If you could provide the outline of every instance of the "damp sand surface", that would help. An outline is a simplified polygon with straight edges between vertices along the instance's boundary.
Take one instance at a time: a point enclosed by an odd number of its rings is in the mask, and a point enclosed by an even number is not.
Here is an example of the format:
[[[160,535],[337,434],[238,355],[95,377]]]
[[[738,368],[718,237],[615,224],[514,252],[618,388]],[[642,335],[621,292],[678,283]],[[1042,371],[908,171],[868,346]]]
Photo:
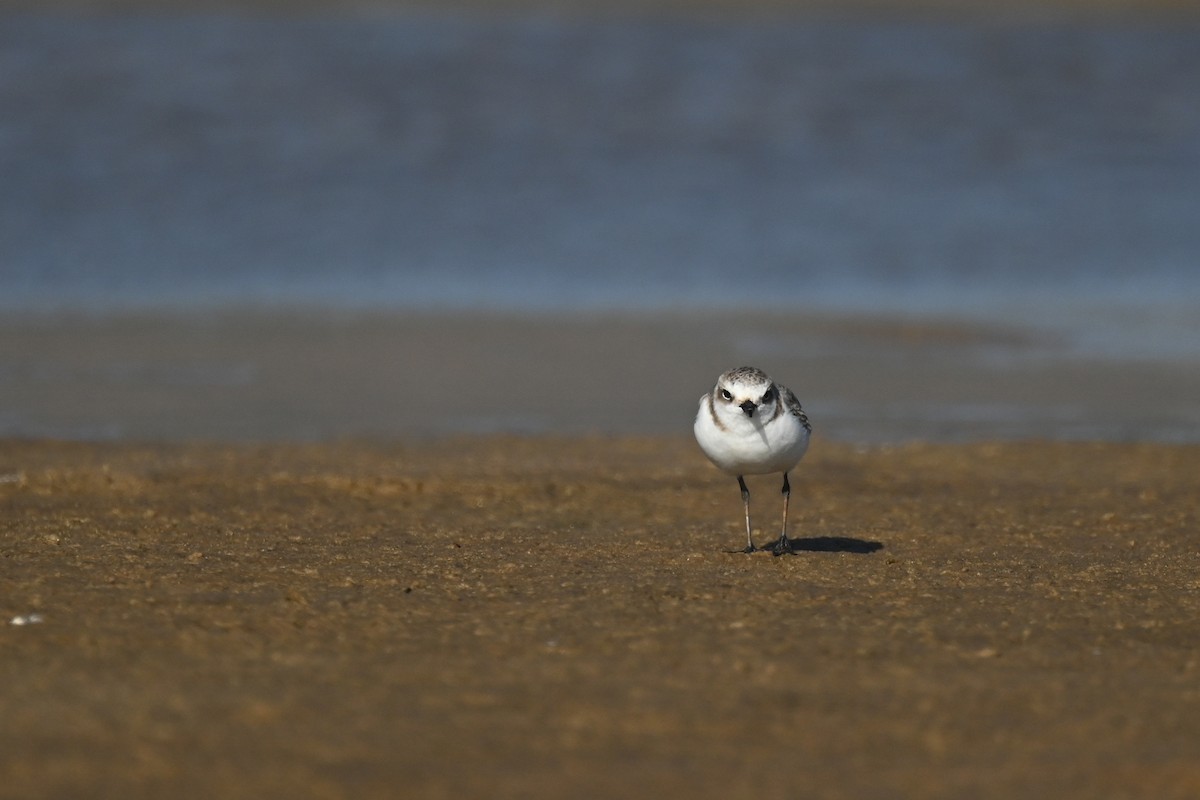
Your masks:
[[[1005,440],[1026,438],[1195,443],[1200,424],[1200,328],[1191,322],[1191,337],[1174,338],[1136,319],[1103,341],[1089,341],[1067,323],[1032,325],[958,318],[814,313],[806,310],[631,313],[369,312],[227,310],[222,312],[0,315],[0,438],[171,441],[322,441],[352,439],[406,441],[466,434],[688,435],[698,399],[722,371],[745,363],[762,369],[798,394],[821,439],[858,442]]]
[[[0,541],[5,579],[0,601],[0,781],[12,797],[854,797],[1194,797],[1200,794],[1200,529],[1200,447],[1047,443],[916,444],[858,448],[818,439],[793,478],[794,556],[739,555],[741,509],[735,483],[709,466],[685,437],[465,437],[380,444],[262,445],[6,442],[0,448]],[[759,540],[775,535],[780,503],[775,479],[752,481]]]

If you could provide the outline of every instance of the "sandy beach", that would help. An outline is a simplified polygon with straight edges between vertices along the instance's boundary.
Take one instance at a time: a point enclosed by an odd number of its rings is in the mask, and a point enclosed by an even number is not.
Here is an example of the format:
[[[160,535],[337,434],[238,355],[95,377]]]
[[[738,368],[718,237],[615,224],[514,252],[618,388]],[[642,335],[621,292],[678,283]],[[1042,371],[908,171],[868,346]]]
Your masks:
[[[1194,311],[1196,118],[1189,116],[1196,3],[1179,0],[986,3],[796,0],[620,0],[397,0],[8,0],[0,33],[4,135],[0,339],[0,798],[531,798],[935,798],[1198,798],[1200,789],[1200,334]],[[705,462],[689,433],[697,400],[721,370],[755,364],[797,392],[817,431],[808,457],[791,476],[793,555],[745,554],[738,484]],[[778,536],[779,483],[751,479],[758,542]]]
[[[1198,530],[1200,450],[1193,446],[1022,443],[858,448],[819,440],[794,476],[795,530],[804,551],[788,557],[726,553],[740,541],[737,486],[708,465],[686,437],[473,437],[403,444],[247,445],[4,443],[0,448],[0,499],[4,567],[0,764],[5,797],[1014,797],[1195,797],[1200,790]],[[760,537],[773,536],[779,509],[774,481],[752,483]]]

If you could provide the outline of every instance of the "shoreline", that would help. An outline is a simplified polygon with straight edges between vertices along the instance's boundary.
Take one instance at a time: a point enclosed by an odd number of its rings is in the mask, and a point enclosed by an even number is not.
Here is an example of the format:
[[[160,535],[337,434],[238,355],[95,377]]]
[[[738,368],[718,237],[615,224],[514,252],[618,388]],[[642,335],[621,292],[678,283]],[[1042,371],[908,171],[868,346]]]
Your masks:
[[[741,543],[737,485],[710,466],[686,437],[459,437],[440,441],[306,445],[0,443],[0,531],[8,588],[0,602],[3,683],[0,776],[15,796],[370,797],[512,796],[560,797],[582,789],[607,796],[772,797],[922,796],[1189,797],[1200,791],[1194,744],[1200,735],[1198,558],[1200,446],[1044,443],[855,447],[819,441],[793,475],[792,532],[807,548],[790,558],[725,553]],[[758,537],[769,537],[779,516],[777,488],[768,480],[751,484]]]
[[[45,315],[0,317],[0,436],[130,441],[278,441],[397,440],[477,434],[680,434],[689,432],[697,401],[719,373],[739,364],[756,365],[796,392],[823,440],[858,442],[1009,440],[1025,439],[1195,442],[1200,426],[1200,411],[1188,398],[1200,396],[1200,374],[1185,353],[1152,358],[1078,350],[1054,331],[959,320],[853,315],[722,312],[543,314],[463,313],[237,313],[166,315]]]

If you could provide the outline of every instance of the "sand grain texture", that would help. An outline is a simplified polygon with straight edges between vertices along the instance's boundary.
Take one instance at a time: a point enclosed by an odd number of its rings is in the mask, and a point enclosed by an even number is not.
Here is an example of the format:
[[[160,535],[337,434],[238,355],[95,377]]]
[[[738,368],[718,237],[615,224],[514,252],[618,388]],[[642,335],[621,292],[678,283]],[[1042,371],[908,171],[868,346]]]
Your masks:
[[[1014,797],[1194,797],[1200,794],[1200,614],[1199,447],[1073,444],[927,445],[859,450],[818,440],[795,476],[795,531],[808,549],[793,557],[726,554],[740,543],[737,485],[711,468],[685,438],[476,438],[417,444],[292,446],[108,445],[7,442],[0,451],[0,529],[4,576],[0,638],[0,795],[16,797]],[[773,482],[751,484],[762,538],[775,534],[779,498]],[[45,616],[39,624],[6,624],[32,612]]]

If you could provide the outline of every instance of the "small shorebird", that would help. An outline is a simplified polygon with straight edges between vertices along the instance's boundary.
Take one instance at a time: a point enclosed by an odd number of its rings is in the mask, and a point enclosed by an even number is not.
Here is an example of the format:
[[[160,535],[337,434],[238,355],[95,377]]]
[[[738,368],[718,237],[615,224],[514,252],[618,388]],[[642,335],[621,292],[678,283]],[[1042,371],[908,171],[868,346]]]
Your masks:
[[[761,370],[751,367],[740,367],[721,374],[712,390],[700,398],[698,412],[694,424],[694,433],[701,450],[718,468],[737,478],[744,504],[747,544],[742,552],[751,553],[759,549],[753,543],[750,516],[750,494],[743,476],[777,473],[783,473],[783,522],[780,538],[766,548],[775,555],[794,552],[787,534],[787,520],[790,489],[788,474],[803,457],[807,449],[812,428],[806,415],[792,390],[776,383]]]

